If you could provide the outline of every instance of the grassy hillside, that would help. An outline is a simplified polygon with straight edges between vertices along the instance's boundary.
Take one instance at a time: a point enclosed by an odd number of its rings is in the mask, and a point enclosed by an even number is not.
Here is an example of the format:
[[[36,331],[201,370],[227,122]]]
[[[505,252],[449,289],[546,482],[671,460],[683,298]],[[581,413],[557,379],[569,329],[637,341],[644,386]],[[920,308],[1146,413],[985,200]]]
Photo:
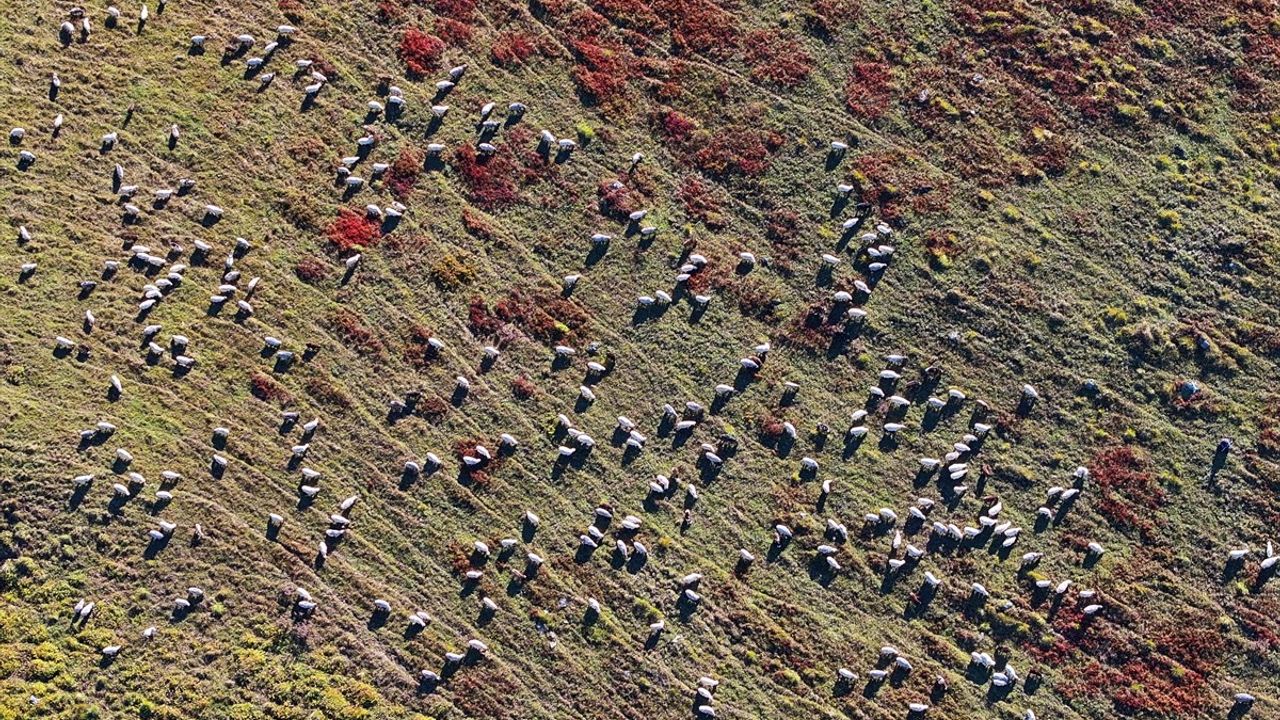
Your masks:
[[[1256,696],[1252,717],[1280,716],[1280,602],[1263,563],[1276,536],[1280,333],[1276,263],[1280,17],[1265,3],[927,1],[923,4],[680,0],[382,1],[279,0],[276,5],[174,0],[162,8],[125,3],[113,28],[103,7],[87,8],[88,37],[66,3],[0,1],[0,127],[26,130],[0,149],[0,295],[0,718],[644,718],[735,717],[904,718],[921,702],[928,718],[1228,717],[1240,691]],[[1009,549],[990,531],[958,544],[931,530],[933,522],[976,527],[985,514],[1022,531]],[[954,462],[969,462],[966,478],[919,470],[986,426]],[[562,462],[560,413],[596,444]],[[886,644],[912,669],[869,683]],[[677,433],[662,408],[706,407],[693,429]],[[1037,521],[1051,487],[1082,490]],[[348,193],[336,169],[351,156],[363,186]],[[345,535],[317,552],[347,497]],[[303,460],[290,461],[310,419],[320,419]],[[432,453],[442,465],[413,478],[403,469]],[[148,314],[138,303],[184,264]],[[368,111],[397,92],[406,100],[398,115]],[[603,536],[592,553],[578,539],[594,521]],[[628,452],[620,415],[646,439]],[[700,603],[682,600],[682,579],[693,572]],[[492,101],[495,129],[481,138],[481,108]],[[646,310],[636,300],[663,291],[673,302]],[[921,497],[934,503],[923,523],[907,512]],[[999,689],[990,676],[1012,666],[1018,681]],[[237,287],[221,309],[209,300],[225,283]],[[489,650],[449,665],[476,638]],[[696,695],[701,676],[720,681],[709,699]],[[367,216],[401,204],[398,224]],[[406,618],[419,610],[432,618],[415,633]],[[926,400],[963,392],[938,413]],[[297,31],[265,55],[284,23]],[[153,203],[188,177],[195,188]],[[117,164],[133,198],[112,188]],[[897,522],[864,526],[883,507]],[[204,599],[175,614],[193,586]],[[925,555],[898,569],[910,543]],[[481,444],[494,456],[468,470]],[[317,604],[299,613],[298,587]],[[456,88],[436,89],[461,64]],[[79,434],[106,421],[115,433]]]

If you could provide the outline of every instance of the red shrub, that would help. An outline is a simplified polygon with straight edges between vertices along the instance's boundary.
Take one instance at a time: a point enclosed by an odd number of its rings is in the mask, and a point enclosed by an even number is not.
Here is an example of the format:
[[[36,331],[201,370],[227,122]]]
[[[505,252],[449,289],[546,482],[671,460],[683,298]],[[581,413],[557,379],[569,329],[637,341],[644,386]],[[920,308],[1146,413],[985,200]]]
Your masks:
[[[402,37],[398,52],[399,57],[405,64],[409,75],[413,77],[421,77],[438,69],[445,46],[444,42],[438,38],[415,28],[409,28]]]
[[[680,203],[689,217],[704,224],[713,229],[724,228],[726,221],[722,213],[722,206],[720,200],[713,195],[715,190],[712,184],[696,176],[685,177],[676,193],[676,198]]]
[[[471,25],[447,18],[439,18],[435,23],[434,29],[437,36],[447,44],[453,47],[465,47],[469,45],[473,36]]]
[[[405,199],[416,184],[421,173],[424,159],[422,155],[411,147],[404,147],[387,171],[386,185],[397,198]]]
[[[254,373],[250,380],[250,391],[253,396],[264,401],[275,402],[283,406],[292,405],[293,399],[289,392],[269,376],[262,373]]]
[[[301,22],[305,8],[303,4],[300,0],[278,0],[277,6],[280,11],[290,22],[297,23]]]
[[[597,190],[599,197],[599,207],[602,215],[622,221],[632,212],[639,209],[639,205],[633,198],[633,194],[630,188],[625,184],[616,179],[608,179],[600,182]]]
[[[1054,176],[1062,175],[1070,168],[1074,149],[1070,143],[1057,134],[1041,129],[1035,129],[1027,134],[1023,141],[1024,151],[1040,170],[1047,175]]]
[[[496,334],[504,323],[491,312],[483,297],[475,296],[470,300],[468,308],[468,327],[475,336],[490,336]]]
[[[431,0],[432,9],[438,15],[463,23],[470,23],[474,18],[475,0]]]
[[[1163,659],[1152,657],[1131,661],[1119,670],[1124,682],[1114,682],[1111,698],[1117,712],[1126,715],[1149,713],[1164,717],[1191,717],[1201,715],[1212,703],[1203,676],[1193,671],[1175,672],[1175,665]]]
[[[633,72],[631,65],[632,56],[628,50],[614,42],[604,41],[593,42],[579,41],[571,45],[577,62],[573,72],[573,78],[580,93],[586,101],[607,106],[614,104],[626,95]]]
[[[692,135],[698,128],[696,122],[675,110],[669,110],[660,116],[660,130],[665,138],[676,143],[683,143],[690,139]]]
[[[1153,473],[1149,470],[1147,461],[1128,446],[1116,446],[1096,454],[1090,465],[1091,478],[1098,486],[1101,498],[1098,505],[1099,511],[1114,526],[1123,530],[1132,529],[1138,531],[1146,541],[1157,540],[1154,511],[1165,503],[1165,493],[1159,486]]]
[[[328,324],[345,346],[363,355],[377,356],[382,353],[383,347],[381,342],[368,327],[364,325],[356,314],[345,309],[339,309],[328,318]]]
[[[862,119],[874,119],[883,115],[888,109],[892,98],[893,86],[890,67],[884,63],[874,62],[857,62],[852,65],[845,87],[845,104],[850,113]]]
[[[680,54],[701,54],[720,59],[731,56],[738,47],[740,34],[735,19],[732,15],[708,0],[658,0],[652,6],[668,23],[675,51]]]
[[[536,386],[526,375],[522,374],[512,379],[511,385],[512,392],[515,397],[520,400],[526,400],[534,396],[538,390]]]
[[[504,32],[496,38],[491,48],[491,57],[494,63],[503,67],[522,64],[537,53],[537,47],[532,39],[524,32]]]
[[[402,353],[405,360],[415,367],[423,368],[430,364],[430,359],[434,352],[429,345],[429,341],[433,334],[426,326],[414,323],[409,328]]]
[[[737,301],[739,310],[743,315],[756,318],[763,321],[772,322],[777,319],[777,311],[782,302],[769,288],[749,278],[744,278],[725,287],[728,294]]]
[[[808,353],[816,355],[827,351],[838,330],[838,326],[826,323],[827,308],[820,304],[815,304],[798,313],[776,338],[780,344],[786,344]]]
[[[450,404],[440,397],[434,396],[427,396],[422,399],[414,410],[414,414],[431,423],[437,423],[443,419],[449,412],[451,408]]]
[[[802,244],[799,240],[800,216],[796,211],[784,208],[778,208],[768,212],[765,218],[765,227],[766,237],[771,244],[773,266],[784,273],[791,273],[794,264],[800,257],[802,250]]]
[[[516,169],[505,147],[492,155],[481,155],[469,146],[460,146],[454,153],[452,166],[460,179],[466,187],[468,198],[471,202],[486,210],[494,210],[510,206],[519,201],[519,190],[513,177]]]
[[[650,35],[664,27],[664,23],[645,0],[594,0],[593,7],[611,19],[620,27],[642,31]]]
[[[839,30],[840,26],[859,13],[858,3],[841,0],[814,0],[811,10],[804,14],[803,21],[806,32],[821,39],[828,40]]]
[[[543,342],[563,341],[585,326],[588,319],[586,311],[576,302],[552,293],[538,292],[531,293],[513,288],[507,298],[498,302],[494,307],[494,314],[502,320],[513,324],[530,336]]]
[[[463,226],[467,233],[482,240],[492,240],[495,235],[495,231],[493,227],[484,216],[470,208],[464,208],[462,214],[462,220]]]
[[[380,0],[377,5],[376,16],[378,21],[384,24],[391,24],[400,20],[403,16],[404,12],[402,6],[394,0]]]
[[[594,42],[599,41],[609,30],[611,26],[607,18],[591,9],[578,9],[569,16],[565,23],[569,37],[573,41],[584,40]]]
[[[341,251],[347,251],[357,247],[370,247],[376,244],[380,236],[380,229],[377,222],[367,217],[362,213],[348,208],[344,208],[326,230],[326,234],[330,241]]]
[[[784,421],[767,412],[760,415],[757,419],[757,432],[760,438],[767,442],[775,442],[781,438],[784,432]]]
[[[781,138],[771,133],[756,132],[743,129],[735,129],[728,131],[722,131],[711,136],[695,151],[690,159],[693,165],[706,174],[716,178],[725,178],[734,174],[752,177],[761,175],[768,168],[771,150],[781,144]]]
[[[311,284],[323,281],[329,277],[331,269],[329,264],[317,258],[311,257],[306,257],[299,260],[295,265],[294,271],[296,276],[304,282]]]
[[[799,41],[773,31],[756,31],[748,35],[745,44],[745,60],[751,68],[751,77],[757,81],[770,83],[784,87],[794,87],[808,77],[813,67],[813,60],[805,51]]]

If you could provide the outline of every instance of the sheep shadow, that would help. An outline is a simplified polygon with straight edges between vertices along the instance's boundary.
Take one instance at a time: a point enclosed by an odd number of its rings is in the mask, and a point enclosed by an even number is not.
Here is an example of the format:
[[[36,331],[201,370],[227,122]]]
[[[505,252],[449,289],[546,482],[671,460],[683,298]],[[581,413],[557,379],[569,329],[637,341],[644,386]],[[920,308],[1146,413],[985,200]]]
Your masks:
[[[154,559],[160,552],[166,548],[170,540],[170,536],[166,535],[160,538],[154,538],[150,540],[143,553],[144,558],[148,560]]]

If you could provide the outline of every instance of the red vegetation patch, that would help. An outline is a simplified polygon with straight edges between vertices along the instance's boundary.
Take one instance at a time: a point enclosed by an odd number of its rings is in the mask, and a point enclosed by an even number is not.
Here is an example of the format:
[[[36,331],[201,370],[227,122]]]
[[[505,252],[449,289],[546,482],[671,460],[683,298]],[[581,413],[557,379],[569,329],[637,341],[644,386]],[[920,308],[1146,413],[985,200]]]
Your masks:
[[[474,237],[484,240],[490,241],[494,239],[495,235],[495,231],[493,227],[485,217],[480,213],[469,208],[464,208],[462,215],[462,221],[465,231]]]
[[[451,19],[458,22],[467,23],[474,20],[475,0],[431,0],[430,4],[435,14]]]
[[[1091,478],[1097,483],[1100,493],[1099,511],[1115,527],[1122,530],[1136,530],[1148,543],[1157,539],[1155,510],[1164,505],[1165,495],[1148,466],[1146,459],[1140,456],[1129,446],[1117,446],[1105,450],[1095,455],[1090,465]]]
[[[1149,713],[1165,717],[1191,717],[1200,715],[1212,702],[1203,677],[1199,673],[1182,669],[1162,658],[1150,657],[1132,661],[1119,669],[1124,682],[1117,678],[1114,693],[1111,697],[1116,710],[1125,715]]]
[[[299,23],[303,17],[302,13],[306,9],[300,0],[278,0],[277,6],[280,11],[290,22]]]
[[[744,315],[768,322],[775,322],[778,318],[778,309],[782,302],[772,291],[748,277],[729,285],[725,288],[727,293],[737,301],[739,311]]]
[[[635,198],[635,193],[620,179],[603,180],[598,186],[597,191],[599,198],[599,208],[602,215],[622,221],[640,207]]]
[[[803,23],[806,32],[815,37],[825,40],[830,40],[838,31],[843,24],[858,14],[859,6],[858,2],[848,2],[844,0],[814,0],[810,10],[803,15]]]
[[[769,211],[765,217],[765,235],[771,244],[773,265],[784,273],[791,273],[794,263],[801,254],[802,244],[799,240],[800,224],[801,219],[798,212],[785,208],[776,208]]]
[[[473,37],[471,25],[448,18],[438,18],[434,27],[435,34],[451,47],[465,47],[469,45]]]
[[[891,70],[887,64],[878,62],[856,62],[851,67],[845,87],[845,105],[849,112],[859,118],[870,120],[881,117],[888,110],[894,91]]]
[[[531,293],[516,289],[511,291],[506,299],[498,302],[494,307],[494,313],[501,319],[515,325],[527,334],[543,342],[562,341],[571,337],[587,323],[588,315],[582,307],[572,300],[547,292],[535,292]]]
[[[491,58],[496,65],[506,67],[522,64],[539,52],[534,40],[528,34],[516,31],[501,33],[495,40],[490,50]]]
[[[1064,174],[1071,166],[1074,149],[1070,143],[1059,135],[1042,129],[1037,128],[1029,132],[1024,139],[1023,147],[1026,154],[1039,170],[1050,176],[1058,176]]]
[[[657,114],[653,122],[657,130],[672,148],[679,153],[683,162],[716,179],[723,179],[735,175],[749,177],[759,176],[767,170],[773,153],[777,152],[786,141],[779,132],[762,128],[762,121],[749,117],[735,124],[717,128],[714,132],[702,129],[695,120],[678,111],[668,109]]]
[[[301,280],[309,284],[314,284],[322,281],[328,278],[331,272],[331,266],[327,263],[317,258],[311,257],[306,257],[299,260],[295,265],[294,271],[296,276]]]
[[[574,41],[572,48],[577,63],[573,71],[573,79],[583,100],[610,108],[627,95],[630,80],[633,76],[632,56],[629,50],[612,40]]]
[[[881,219],[891,223],[897,221],[908,208],[919,214],[935,213],[945,210],[950,200],[950,187],[945,178],[940,178],[898,149],[880,152],[871,152],[860,155],[853,162],[854,169],[859,176],[856,183],[860,200],[879,206]]]
[[[571,13],[564,24],[571,39],[575,41],[582,40],[596,41],[604,37],[611,28],[607,18],[591,9],[579,9]]]
[[[424,159],[422,155],[411,147],[405,147],[399,154],[388,170],[387,174],[386,185],[395,196],[400,199],[406,198],[415,185],[421,175]]]
[[[591,5],[601,13],[611,19],[620,27],[629,29],[638,30],[651,35],[666,25],[663,21],[648,3],[643,0],[594,0]]]
[[[574,301],[546,291],[526,291],[513,288],[506,298],[496,303],[491,310],[481,296],[474,297],[470,302],[468,314],[468,325],[473,334],[480,336],[496,336],[507,323],[516,327],[529,336],[543,342],[561,342],[570,339],[587,324],[588,318],[586,311]]]
[[[708,0],[658,0],[651,5],[668,23],[674,51],[679,54],[700,54],[719,59],[730,57],[738,47],[740,35],[735,18],[723,9]]]
[[[702,223],[712,229],[720,229],[726,225],[727,221],[723,214],[722,204],[719,198],[715,197],[715,186],[699,177],[691,175],[685,178],[681,183],[676,193],[676,198],[681,204],[685,212],[690,218]]]
[[[370,247],[376,244],[380,236],[380,229],[377,222],[354,210],[347,208],[340,211],[339,216],[328,227],[325,232],[330,241],[341,251],[347,251],[357,247]]]
[[[840,328],[826,322],[827,310],[822,304],[813,304],[795,316],[782,331],[780,336],[776,338],[779,343],[791,346],[810,354],[816,355],[827,351]]]
[[[412,77],[421,77],[438,69],[445,46],[444,42],[438,38],[415,28],[410,28],[403,34],[398,51],[399,58],[405,63],[408,73]]]
[[[428,342],[432,336],[430,329],[415,322],[409,329],[402,354],[407,362],[420,369],[430,364],[430,359],[433,353]]]
[[[403,8],[399,3],[394,0],[380,0],[377,5],[376,14],[377,21],[383,24],[392,24],[402,19],[404,12]]]
[[[935,228],[925,232],[923,238],[925,246],[933,256],[944,255],[953,259],[961,249],[958,234],[950,229]]]
[[[469,146],[460,146],[454,153],[452,166],[466,188],[469,201],[486,210],[496,210],[516,204],[520,200],[518,187],[514,178],[516,169],[508,154],[501,150],[493,155],[482,155]]]
[[[345,346],[363,355],[380,355],[383,349],[383,345],[370,329],[366,327],[355,313],[345,309],[339,309],[328,318],[329,326]]]
[[[745,60],[751,69],[751,77],[758,82],[765,82],[788,88],[796,86],[805,80],[813,69],[813,61],[798,40],[774,31],[756,31],[748,35],[745,44]]]
[[[467,457],[482,457],[476,453],[476,446],[483,446],[490,451],[491,458],[476,466],[464,466],[466,474],[472,484],[480,488],[490,488],[492,481],[492,477],[502,466],[507,458],[503,454],[496,452],[497,444],[482,438],[466,438],[455,442],[453,449],[454,454],[460,462]]]
[[[723,178],[733,175],[757,177],[768,169],[771,153],[781,146],[783,139],[779,134],[769,131],[756,131],[738,128],[727,132],[719,132],[706,139],[690,158],[693,165],[709,176]]]
[[[696,122],[676,110],[670,110],[661,114],[659,121],[659,128],[664,138],[678,144],[683,143],[691,139],[698,126]]]
[[[475,296],[469,301],[467,326],[475,336],[495,336],[504,323],[492,313],[483,297]]]
[[[291,394],[271,377],[262,373],[254,373],[250,379],[250,391],[253,396],[264,401],[277,403],[283,407],[294,403]]]
[[[757,434],[762,440],[775,442],[781,438],[784,432],[784,421],[768,412],[764,412],[758,417],[756,422]]]
[[[513,396],[520,400],[526,400],[532,398],[537,392],[537,386],[529,379],[527,375],[522,374],[512,379],[511,388]]]

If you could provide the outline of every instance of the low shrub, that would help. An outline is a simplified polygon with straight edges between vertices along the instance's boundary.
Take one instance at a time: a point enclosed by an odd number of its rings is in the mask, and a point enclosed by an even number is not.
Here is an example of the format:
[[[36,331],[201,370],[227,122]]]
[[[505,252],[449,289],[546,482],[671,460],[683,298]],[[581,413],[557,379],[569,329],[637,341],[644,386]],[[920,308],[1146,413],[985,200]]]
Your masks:
[[[438,69],[445,46],[444,42],[438,38],[415,28],[409,28],[402,36],[398,51],[399,58],[405,63],[408,74],[412,77],[422,77]]]
[[[363,355],[377,356],[383,352],[383,344],[370,329],[364,325],[356,314],[346,309],[340,309],[329,316],[328,321],[329,327],[347,347]]]
[[[474,20],[476,0],[431,0],[430,4],[435,14],[462,23],[469,23]]]
[[[579,93],[585,102],[612,108],[629,94],[629,82],[634,73],[632,55],[629,50],[615,42],[603,40],[573,42],[572,49],[576,63],[572,76]]]
[[[293,398],[288,391],[270,376],[260,372],[254,372],[250,379],[250,391],[253,396],[264,401],[277,403],[282,406],[287,406],[293,404]]]
[[[676,198],[690,219],[702,223],[711,229],[720,229],[726,226],[728,221],[724,215],[722,201],[716,194],[716,189],[713,184],[695,175],[690,175],[683,179],[676,193]]]
[[[511,384],[512,395],[520,400],[527,400],[533,397],[537,392],[537,386],[524,373],[512,379]]]
[[[364,213],[345,207],[328,227],[325,232],[330,241],[341,251],[348,251],[357,248],[364,248],[374,246],[380,237],[380,227],[376,221],[366,217]]]
[[[429,272],[432,281],[442,290],[455,290],[462,285],[471,282],[475,276],[475,272],[468,264],[465,258],[450,252],[439,256],[432,262]]]
[[[881,117],[888,111],[894,90],[891,71],[887,64],[879,62],[855,62],[851,67],[845,84],[845,107],[854,116],[862,119],[871,120]]]
[[[813,60],[798,40],[773,30],[763,30],[749,33],[744,44],[744,59],[749,67],[752,79],[787,88],[795,87],[805,80],[813,69]]]
[[[481,155],[469,146],[459,146],[454,153],[452,167],[465,187],[468,200],[483,209],[491,211],[511,206],[520,201],[519,189],[514,178],[516,171],[514,164],[507,153],[501,152],[491,155]]]
[[[473,30],[469,24],[448,18],[438,18],[435,23],[434,30],[436,35],[448,45],[452,47],[466,47],[471,43],[473,36]]]
[[[301,280],[309,284],[315,284],[326,280],[331,274],[331,265],[315,257],[304,257],[297,262],[294,269],[295,275]]]
[[[421,153],[411,147],[406,147],[401,150],[396,159],[387,170],[386,185],[393,195],[402,200],[406,198],[415,186],[422,172],[424,158]]]
[[[538,53],[538,48],[534,40],[527,33],[516,31],[500,33],[490,48],[490,57],[495,64],[501,67],[507,67],[524,64],[527,60]]]

